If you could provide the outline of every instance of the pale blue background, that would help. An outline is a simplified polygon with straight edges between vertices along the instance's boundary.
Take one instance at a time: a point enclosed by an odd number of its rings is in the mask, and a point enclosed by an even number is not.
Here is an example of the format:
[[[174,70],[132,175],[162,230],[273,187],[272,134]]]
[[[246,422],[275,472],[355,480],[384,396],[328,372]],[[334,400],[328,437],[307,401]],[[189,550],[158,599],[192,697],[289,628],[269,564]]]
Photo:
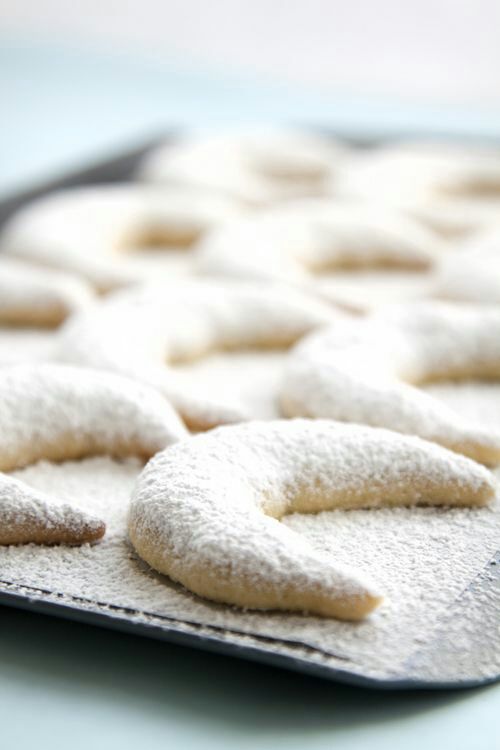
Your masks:
[[[232,659],[3,608],[0,612],[0,740],[2,748],[134,749],[139,747],[200,748],[328,748],[384,750],[448,750],[499,750],[500,686],[460,692],[410,693],[381,693],[349,688]],[[0,93],[2,105],[0,149],[0,193],[5,193],[127,145],[171,125],[212,127],[222,123],[251,120],[313,122],[359,132],[410,132],[423,127],[430,132],[499,135],[500,114],[401,106],[394,102],[330,96],[254,79],[236,79],[226,72],[179,71],[175,66],[108,56],[100,50],[78,49],[42,41],[0,38]]]
[[[0,191],[51,175],[55,171],[72,166],[172,126],[214,128],[221,124],[255,121],[326,124],[341,132],[360,134],[397,134],[424,131],[434,134],[465,134],[496,138],[500,137],[500,110],[457,106],[451,107],[426,106],[377,97],[371,98],[303,89],[253,76],[234,76],[228,70],[206,71],[157,62],[153,55],[147,60],[107,54],[101,49],[79,48],[36,38],[30,40],[0,35],[0,92],[1,96]]]

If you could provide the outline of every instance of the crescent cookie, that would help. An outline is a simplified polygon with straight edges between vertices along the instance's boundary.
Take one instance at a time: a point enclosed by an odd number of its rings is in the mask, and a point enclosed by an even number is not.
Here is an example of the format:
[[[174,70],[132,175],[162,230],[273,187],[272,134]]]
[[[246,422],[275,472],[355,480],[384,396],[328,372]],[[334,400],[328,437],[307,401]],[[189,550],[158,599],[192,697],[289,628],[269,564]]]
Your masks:
[[[338,162],[344,158],[347,149],[329,137],[323,137],[317,134],[289,130],[255,131],[249,132],[238,132],[188,137],[156,148],[143,160],[138,177],[146,181],[193,186],[234,196],[251,204],[260,205],[295,196],[317,194],[324,192],[327,181]]]
[[[416,202],[430,198],[463,197],[475,198],[496,197],[500,196],[500,150],[480,147],[468,147],[432,143],[401,143],[375,149],[348,160],[333,186],[340,194],[354,197]]]
[[[57,326],[70,314],[88,304],[93,298],[93,290],[86,282],[71,274],[42,268],[2,256],[0,260],[0,325],[10,325],[50,327]]]
[[[114,374],[55,364],[30,364],[0,368],[0,471],[8,471],[26,466],[41,459],[60,461],[76,459],[101,453],[117,457],[137,456],[148,458],[171,443],[186,436],[185,429],[170,404],[153,389]]]
[[[401,203],[399,207],[435,231],[448,238],[461,238],[470,236],[487,228],[491,225],[498,225],[500,214],[500,196],[495,198],[473,198],[460,196],[444,198],[440,198],[430,195],[429,197],[414,203],[410,202],[405,205]]]
[[[19,480],[0,474],[0,545],[31,543],[42,544],[79,544],[95,541],[105,534],[105,524],[94,516],[66,504],[57,503],[49,496],[33,489]]]
[[[291,282],[305,283],[313,278],[313,274],[334,269],[387,267],[407,269],[428,269],[442,251],[442,241],[432,232],[401,212],[388,210],[373,210],[364,204],[356,205],[328,200],[312,200],[297,201],[230,222],[206,234],[195,249],[196,267],[203,273],[259,279],[276,279]]]
[[[490,472],[474,462],[431,443],[385,430],[324,420],[279,420],[224,427],[195,437],[158,454],[141,472],[133,495],[128,524],[130,538],[139,556],[155,569],[199,595],[216,601],[248,608],[308,611],[319,615],[350,620],[360,620],[381,603],[382,597],[375,584],[357,570],[341,567],[330,557],[279,521],[285,514],[402,505],[485,505],[495,494],[495,481]]]
[[[217,350],[288,346],[310,331],[343,316],[331,306],[301,292],[276,285],[191,281],[118,293],[92,309],[72,318],[61,331],[55,357],[62,361],[118,372],[154,387],[171,402],[191,429],[202,430],[224,423],[240,421],[247,416],[239,409],[211,401],[205,396],[187,388],[170,364],[203,356]]]
[[[340,322],[335,326],[307,337],[290,353],[281,388],[280,401],[283,413],[288,417],[302,416],[332,419],[388,428],[400,432],[419,436],[486,464],[500,463],[500,433],[470,424],[434,398],[414,386],[435,380],[500,377],[500,310],[493,308],[472,308],[429,302],[395,307],[367,318]]]
[[[169,189],[143,185],[122,184],[80,187],[51,194],[34,202],[17,212],[0,234],[0,249],[7,254],[43,265],[66,270],[80,275],[102,291],[140,282],[138,266],[128,267],[125,262],[127,252],[135,247],[151,245],[186,246],[198,239],[206,230],[223,221],[240,213],[243,209],[237,201],[229,198],[180,188]]]

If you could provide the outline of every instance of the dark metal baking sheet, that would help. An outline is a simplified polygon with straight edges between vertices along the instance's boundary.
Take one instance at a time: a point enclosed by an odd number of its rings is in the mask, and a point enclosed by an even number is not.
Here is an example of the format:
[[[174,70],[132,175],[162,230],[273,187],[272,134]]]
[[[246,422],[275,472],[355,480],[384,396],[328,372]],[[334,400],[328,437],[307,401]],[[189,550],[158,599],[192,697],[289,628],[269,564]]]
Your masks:
[[[500,551],[457,599],[445,614],[437,628],[433,639],[408,659],[400,672],[390,679],[375,676],[358,664],[348,661],[344,663],[315,649],[255,635],[248,635],[146,613],[14,584],[0,579],[0,604],[119,630],[156,639],[255,661],[348,684],[381,689],[410,689],[465,688],[500,681],[500,672],[490,669],[500,651]],[[21,206],[54,190],[91,183],[111,183],[130,179],[142,157],[166,136],[147,138],[137,146],[105,160],[55,178],[51,181],[10,197],[0,202],[0,226]],[[473,628],[467,616],[472,598],[482,600],[481,616]],[[473,677],[464,681],[457,670],[459,665],[463,675],[463,667]],[[487,621],[497,625],[485,631],[484,625]],[[454,637],[460,632],[460,644]]]

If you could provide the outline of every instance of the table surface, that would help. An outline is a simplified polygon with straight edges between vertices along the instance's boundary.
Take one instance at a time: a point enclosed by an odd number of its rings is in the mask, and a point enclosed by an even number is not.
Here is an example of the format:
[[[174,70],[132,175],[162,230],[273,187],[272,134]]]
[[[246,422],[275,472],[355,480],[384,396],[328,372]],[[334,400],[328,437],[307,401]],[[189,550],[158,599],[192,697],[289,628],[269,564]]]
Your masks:
[[[260,665],[2,607],[0,621],[0,699],[3,743],[18,750],[35,747],[66,748],[138,748],[156,740],[164,746],[191,748],[329,748],[382,750],[451,747],[455,750],[497,750],[500,746],[500,685],[465,691],[417,692],[378,692],[346,687]],[[450,132],[491,136],[500,132],[500,113],[477,113],[399,106],[391,102],[369,102],[296,89],[276,83],[231,78],[228,74],[187,71],[157,61],[110,57],[97,49],[76,49],[58,42],[0,37],[0,89],[4,103],[0,149],[0,194],[5,194],[128,145],[169,127],[208,126],[249,121],[316,122],[344,131],[409,133],[424,128],[431,133]]]

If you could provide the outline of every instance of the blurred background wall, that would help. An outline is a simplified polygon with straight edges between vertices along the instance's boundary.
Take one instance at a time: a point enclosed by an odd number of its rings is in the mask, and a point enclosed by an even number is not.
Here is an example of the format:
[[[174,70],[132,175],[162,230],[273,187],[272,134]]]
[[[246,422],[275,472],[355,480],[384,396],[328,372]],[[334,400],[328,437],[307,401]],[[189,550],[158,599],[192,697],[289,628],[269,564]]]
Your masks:
[[[259,120],[323,124],[341,133],[399,135],[418,133],[500,137],[500,0],[371,0],[185,0],[0,0],[0,95],[2,99],[2,137],[0,141],[0,193],[59,171],[153,133],[172,127],[208,127]]]
[[[500,104],[500,2],[496,0],[356,0],[163,0],[86,0],[78,4],[66,0],[1,0],[0,21],[4,28],[26,32],[49,33],[68,39],[94,40],[111,48],[135,49],[157,57],[260,73],[316,86],[438,100]]]

